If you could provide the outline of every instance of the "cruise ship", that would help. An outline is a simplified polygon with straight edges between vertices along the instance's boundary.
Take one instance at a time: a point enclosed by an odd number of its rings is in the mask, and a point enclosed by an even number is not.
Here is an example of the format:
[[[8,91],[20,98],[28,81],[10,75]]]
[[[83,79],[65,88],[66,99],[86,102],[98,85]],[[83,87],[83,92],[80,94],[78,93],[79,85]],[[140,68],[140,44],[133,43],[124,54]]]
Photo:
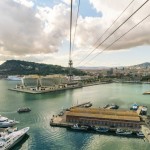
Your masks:
[[[18,76],[9,76],[8,75],[7,80],[17,81],[21,81],[22,79],[22,77]]]
[[[13,126],[17,124],[18,123],[20,122],[17,121],[8,119],[7,117],[4,117],[0,115],[0,128],[12,127]]]
[[[0,139],[0,150],[7,150],[11,148],[20,141],[21,141],[21,140],[26,133],[28,132],[29,128],[30,127],[25,127],[27,128],[24,128],[18,131],[15,131],[7,135],[1,136]]]

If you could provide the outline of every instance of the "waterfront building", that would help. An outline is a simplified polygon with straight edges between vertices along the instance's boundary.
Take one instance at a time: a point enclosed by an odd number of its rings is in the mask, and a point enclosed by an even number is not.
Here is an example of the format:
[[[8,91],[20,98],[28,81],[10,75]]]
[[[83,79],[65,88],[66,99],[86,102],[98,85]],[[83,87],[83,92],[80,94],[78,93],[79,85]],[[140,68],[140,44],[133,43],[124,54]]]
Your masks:
[[[141,125],[143,122],[140,118],[136,111],[120,110],[111,110],[100,108],[74,108],[72,109],[66,113],[66,122],[71,123],[77,124],[76,123],[85,125],[94,126],[104,126],[117,128],[120,127],[139,129]]]
[[[22,80],[22,85],[25,87],[37,87],[39,83],[39,76],[37,75],[30,75],[28,76],[24,76]]]

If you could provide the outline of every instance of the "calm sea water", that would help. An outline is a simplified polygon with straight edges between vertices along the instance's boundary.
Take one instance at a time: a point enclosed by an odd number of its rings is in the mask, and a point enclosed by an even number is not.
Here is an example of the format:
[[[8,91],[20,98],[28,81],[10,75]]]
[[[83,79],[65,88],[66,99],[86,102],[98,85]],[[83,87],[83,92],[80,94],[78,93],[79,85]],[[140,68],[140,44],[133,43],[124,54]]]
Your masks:
[[[78,103],[90,101],[92,102],[94,107],[101,107],[106,104],[115,103],[119,105],[123,109],[128,109],[132,104],[136,102],[136,103],[148,106],[150,114],[150,95],[142,95],[143,92],[150,90],[150,84],[124,84],[116,83],[99,85],[81,88],[72,90],[55,92],[51,93],[41,94],[36,95],[24,93],[9,91],[8,88],[14,87],[19,82],[13,81],[0,80],[0,114],[9,118],[15,119],[21,122],[16,126],[20,129],[28,126],[30,127],[29,136],[26,136],[23,141],[12,149],[19,150],[17,149],[26,150],[150,150],[150,144],[146,141],[142,139],[133,138],[129,138],[119,137],[111,135],[103,135],[90,133],[70,131],[64,128],[50,127],[49,122],[53,114],[57,114],[63,108],[67,108]],[[29,113],[19,114],[16,112],[19,107],[23,107],[25,106],[29,107],[33,110]]]

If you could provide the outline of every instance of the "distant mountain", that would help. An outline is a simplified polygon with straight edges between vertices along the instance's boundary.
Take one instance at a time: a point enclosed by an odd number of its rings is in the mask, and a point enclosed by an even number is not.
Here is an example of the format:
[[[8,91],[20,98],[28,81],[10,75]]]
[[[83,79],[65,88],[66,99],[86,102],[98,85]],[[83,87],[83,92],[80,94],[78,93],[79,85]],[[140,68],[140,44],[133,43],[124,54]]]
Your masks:
[[[7,60],[7,61],[0,65],[0,75],[23,75],[36,74],[41,75],[58,74],[65,74],[65,75],[69,74],[69,68],[65,67],[63,67],[56,65],[41,64],[39,63],[31,62],[16,60]],[[83,75],[87,74],[85,72],[78,69],[73,68],[72,71],[74,75]]]
[[[133,67],[138,68],[136,67],[143,68],[150,68],[150,63],[148,62],[146,62],[144,63],[132,66],[130,67]]]
[[[139,68],[143,69],[142,68],[144,69],[145,68],[150,68],[150,63],[148,62],[146,62],[141,64],[130,66],[121,66],[109,67],[105,66],[93,67],[95,66],[91,67],[84,67],[86,66],[77,67],[77,69],[84,70],[100,70],[114,68],[122,69],[123,68],[132,68],[130,69],[134,68],[132,69]]]

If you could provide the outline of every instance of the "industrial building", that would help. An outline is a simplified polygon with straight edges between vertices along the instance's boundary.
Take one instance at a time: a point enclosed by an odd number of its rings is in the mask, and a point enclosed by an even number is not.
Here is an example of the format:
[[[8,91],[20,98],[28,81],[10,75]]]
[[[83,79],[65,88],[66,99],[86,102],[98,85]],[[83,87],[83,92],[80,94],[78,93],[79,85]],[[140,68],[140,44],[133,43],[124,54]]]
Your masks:
[[[115,110],[109,109],[111,110],[100,108],[82,108],[76,107],[78,108],[69,109],[71,110],[66,113],[66,122],[76,124],[76,123],[84,125],[95,126],[105,126],[117,128],[119,127],[132,128],[136,128],[136,129],[140,128],[140,127],[143,122],[144,121],[141,121],[140,117],[137,113],[136,111],[120,110]]]

